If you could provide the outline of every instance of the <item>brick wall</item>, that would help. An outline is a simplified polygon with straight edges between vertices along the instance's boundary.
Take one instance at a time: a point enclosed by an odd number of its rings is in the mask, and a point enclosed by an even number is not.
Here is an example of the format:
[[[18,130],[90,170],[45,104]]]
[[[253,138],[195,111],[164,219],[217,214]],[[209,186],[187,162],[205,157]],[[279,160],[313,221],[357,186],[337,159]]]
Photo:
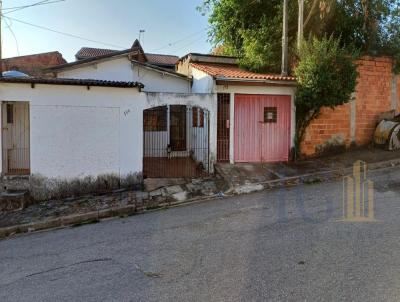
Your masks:
[[[29,74],[27,75],[35,76],[39,77],[43,75],[42,69],[48,68],[62,64],[65,64],[66,62],[61,53],[56,51],[54,52],[42,53],[38,54],[22,56],[10,58],[5,59],[1,60],[1,66],[0,66],[3,71],[12,70],[16,70]]]
[[[304,155],[310,156],[329,151],[333,149],[346,148],[353,144],[356,145],[366,145],[372,141],[374,131],[381,113],[394,109],[400,110],[400,105],[396,96],[392,92],[392,60],[389,58],[380,58],[364,57],[358,61],[359,77],[357,81],[354,104],[350,103],[337,107],[334,109],[324,108],[318,118],[312,122],[307,130],[304,141],[301,146],[301,150]],[[398,83],[397,88],[397,96],[400,96],[400,80],[396,79]],[[395,108],[392,108],[392,98],[395,97]]]

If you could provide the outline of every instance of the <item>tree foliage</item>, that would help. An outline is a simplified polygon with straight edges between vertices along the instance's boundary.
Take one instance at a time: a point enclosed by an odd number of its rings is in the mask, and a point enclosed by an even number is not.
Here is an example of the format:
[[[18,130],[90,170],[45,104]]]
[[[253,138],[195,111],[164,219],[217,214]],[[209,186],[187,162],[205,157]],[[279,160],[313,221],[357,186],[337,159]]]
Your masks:
[[[308,41],[303,42],[301,48],[298,53],[299,61],[294,71],[297,79],[298,85],[296,93],[296,146],[298,150],[307,128],[311,121],[319,115],[321,108],[326,107],[334,108],[334,107],[348,102],[351,98],[351,94],[355,90],[357,75],[357,68],[355,62],[356,53],[351,53],[345,48],[340,45],[340,40],[331,36],[330,38],[324,37],[320,39],[312,38]]]
[[[279,71],[281,59],[282,13],[282,0],[204,0],[203,5],[198,9],[209,16],[210,29],[209,36],[215,46],[224,45],[224,54],[239,56],[243,66],[254,71]],[[322,38],[327,35],[337,39],[341,37],[341,45],[358,49],[364,54],[377,55],[392,55],[400,58],[400,0],[305,0],[304,35]],[[291,57],[294,57],[297,31],[298,3],[294,0],[289,2],[289,42],[291,46]]]

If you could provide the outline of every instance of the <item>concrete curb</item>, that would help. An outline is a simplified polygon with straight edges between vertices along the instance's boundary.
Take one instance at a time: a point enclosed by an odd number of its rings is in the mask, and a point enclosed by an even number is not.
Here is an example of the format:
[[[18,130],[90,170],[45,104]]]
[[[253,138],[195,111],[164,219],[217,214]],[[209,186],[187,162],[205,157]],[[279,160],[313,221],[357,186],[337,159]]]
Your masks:
[[[0,240],[10,236],[18,234],[35,232],[59,228],[64,228],[79,225],[98,222],[101,220],[117,217],[130,216],[163,209],[176,207],[217,198],[219,195],[211,195],[207,196],[202,196],[182,201],[160,203],[157,207],[151,207],[132,205],[111,208],[102,210],[70,215],[36,222],[0,228]]]
[[[230,188],[227,192],[228,193],[235,195],[245,194],[264,190],[269,189],[281,188],[286,187],[307,183],[321,182],[331,180],[351,174],[353,170],[353,166],[343,168],[299,175],[268,181],[255,183],[251,183]],[[391,167],[400,166],[400,159],[393,159],[390,160],[367,164],[368,170],[369,171]]]
[[[129,205],[127,206],[119,207],[79,214],[75,214],[41,221],[25,224],[1,228],[0,229],[0,238],[4,238],[15,234],[39,231],[50,229],[58,228],[93,222],[96,222],[102,219],[119,216],[133,215],[133,214],[137,213],[137,209],[135,205]]]
[[[222,196],[218,194],[196,197],[184,201],[166,202],[158,204],[156,207],[150,207],[134,205],[130,205],[90,212],[65,216],[32,223],[0,228],[0,239],[8,237],[15,234],[35,232],[40,231],[58,228],[62,228],[89,223],[97,222],[103,219],[125,216],[129,216],[163,209],[176,207],[215,199]],[[352,166],[346,168],[338,169],[301,175],[270,181],[259,183],[254,183],[236,187],[229,190],[232,194],[228,192],[227,196],[251,193],[267,189],[286,187],[314,181],[322,178],[322,181],[339,177],[352,173]],[[374,163],[368,165],[370,171],[391,167],[400,166],[400,159],[391,160]]]

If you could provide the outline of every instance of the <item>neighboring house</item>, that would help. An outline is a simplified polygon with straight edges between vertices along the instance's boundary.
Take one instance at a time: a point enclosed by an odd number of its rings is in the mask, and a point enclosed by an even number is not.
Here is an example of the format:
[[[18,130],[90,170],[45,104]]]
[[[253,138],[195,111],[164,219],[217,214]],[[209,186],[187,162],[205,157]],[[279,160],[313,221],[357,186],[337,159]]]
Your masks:
[[[161,54],[145,53],[142,50],[143,56],[141,62],[146,63],[173,71],[175,71],[175,64],[178,62],[179,58],[178,56]],[[118,52],[118,50],[105,49],[97,48],[82,47],[76,54],[75,56],[78,61],[81,60],[100,56],[113,54]]]
[[[10,58],[2,59],[1,64],[2,71],[7,71],[14,70],[22,72],[27,74],[31,76],[39,77],[43,76],[43,69],[49,68],[55,66],[67,63],[66,61],[58,51],[53,51],[55,52],[50,52],[30,55],[14,57]]]
[[[59,78],[92,79],[100,80],[123,81],[137,81],[143,83],[145,87],[143,91],[153,92],[191,93],[191,80],[186,76],[158,66],[150,64],[147,60],[142,48],[137,40],[136,40],[131,49],[106,53],[98,52],[100,55],[57,66],[47,69],[48,75]]]
[[[217,113],[217,161],[222,162],[268,162],[289,161],[290,151],[294,145],[295,123],[295,113],[294,98],[296,82],[294,78],[289,76],[285,77],[278,75],[253,73],[240,69],[235,58],[230,57],[196,54],[191,53],[181,58],[177,66],[177,71],[193,79],[192,91],[196,93],[213,93],[217,95],[218,108]]]

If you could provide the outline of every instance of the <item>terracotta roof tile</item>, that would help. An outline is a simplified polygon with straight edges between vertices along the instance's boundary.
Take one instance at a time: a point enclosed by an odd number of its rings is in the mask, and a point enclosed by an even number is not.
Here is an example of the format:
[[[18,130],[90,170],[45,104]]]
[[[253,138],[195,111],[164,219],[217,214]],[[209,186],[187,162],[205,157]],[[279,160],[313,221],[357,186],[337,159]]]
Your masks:
[[[145,53],[146,56],[148,60],[148,63],[153,64],[157,64],[174,65],[178,62],[179,58],[178,56],[171,55],[157,54]]]
[[[241,69],[236,65],[223,64],[209,63],[191,63],[191,66],[208,74],[216,78],[248,79],[259,80],[266,80],[289,81],[296,81],[295,77],[287,76],[283,76],[276,74],[272,74],[256,73],[248,71]]]
[[[118,50],[107,49],[95,48],[83,47],[75,55],[78,60],[84,59],[101,56],[107,55],[119,52]],[[179,60],[179,56],[169,55],[159,54],[145,53],[145,55],[148,61],[148,63],[152,64],[169,65],[175,65],[175,63]]]
[[[77,59],[82,59],[100,56],[111,54],[117,52],[117,50],[105,49],[96,48],[82,47],[75,55]]]

